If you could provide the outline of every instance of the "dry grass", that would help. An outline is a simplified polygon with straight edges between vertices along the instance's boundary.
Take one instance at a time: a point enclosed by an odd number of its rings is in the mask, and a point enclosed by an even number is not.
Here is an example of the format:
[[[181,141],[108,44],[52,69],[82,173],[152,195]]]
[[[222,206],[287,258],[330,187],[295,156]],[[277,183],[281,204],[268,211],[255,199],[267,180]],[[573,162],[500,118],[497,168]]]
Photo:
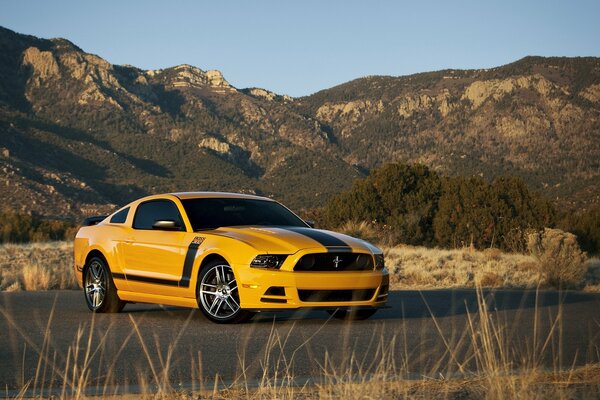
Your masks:
[[[384,248],[387,267],[390,273],[390,284],[392,288],[399,289],[436,288],[473,288],[477,286],[496,288],[523,288],[554,287],[556,282],[546,273],[548,260],[542,265],[535,256],[512,253],[504,253],[497,249],[488,249],[481,251],[468,248],[450,250],[408,246],[398,246],[391,248]],[[600,291],[600,260],[593,258],[586,261],[582,267],[586,272],[583,285],[585,291]]]
[[[6,244],[0,245],[0,290],[4,291],[66,289],[72,289],[77,288],[73,268],[73,255],[72,242],[50,242],[48,243],[14,244]]]
[[[377,229],[375,225],[366,221],[362,221],[358,222],[354,221],[348,221],[340,227],[335,230],[350,236],[359,238],[366,241],[374,243],[377,242],[381,242],[384,235],[381,229]]]
[[[368,222],[349,221],[337,229],[341,232],[378,244],[385,252],[387,265],[391,275],[391,288],[451,288],[455,287],[472,288],[477,285],[494,288],[535,288],[540,286],[570,288],[582,288],[587,291],[600,291],[600,267],[597,259],[586,260],[586,254],[580,250],[574,235],[555,229],[546,229],[542,232],[532,232],[518,248],[527,247],[530,254],[506,253],[496,248],[488,248],[480,252],[470,247],[450,250],[400,245],[391,247],[390,234],[385,226],[380,227]]]
[[[400,246],[392,248],[385,248],[386,264],[390,273],[390,280],[393,288],[438,288],[467,287],[472,288],[478,285],[485,287],[528,288],[536,288],[541,282],[542,278],[538,270],[536,261],[533,257],[525,255],[503,253],[496,249],[477,251],[470,248],[453,250],[435,249],[407,246]]]
[[[521,254],[506,253],[494,248],[477,251],[471,248],[450,250],[408,246],[383,247],[386,255],[386,264],[390,273],[391,289],[439,288],[472,288],[476,286],[499,288],[533,288],[552,285],[541,271],[539,261],[533,256]],[[72,245],[69,241],[20,245],[8,244],[0,246],[0,291],[67,289],[77,288],[73,271]],[[584,291],[600,291],[600,259],[591,258],[584,265],[586,270]]]

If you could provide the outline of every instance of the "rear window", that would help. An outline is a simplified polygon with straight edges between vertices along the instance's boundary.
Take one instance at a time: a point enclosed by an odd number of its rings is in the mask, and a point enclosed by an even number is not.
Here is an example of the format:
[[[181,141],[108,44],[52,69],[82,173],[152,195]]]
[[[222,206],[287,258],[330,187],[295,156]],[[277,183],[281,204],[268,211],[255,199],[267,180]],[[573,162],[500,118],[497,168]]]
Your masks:
[[[113,215],[110,220],[110,223],[118,223],[120,224],[125,223],[126,220],[129,212],[130,207],[127,207]]]
[[[194,231],[201,230],[214,229],[227,226],[244,226],[248,225],[269,226],[282,226],[307,227],[306,223],[299,218],[282,205],[276,202],[264,200],[229,198],[197,198],[181,200]]]

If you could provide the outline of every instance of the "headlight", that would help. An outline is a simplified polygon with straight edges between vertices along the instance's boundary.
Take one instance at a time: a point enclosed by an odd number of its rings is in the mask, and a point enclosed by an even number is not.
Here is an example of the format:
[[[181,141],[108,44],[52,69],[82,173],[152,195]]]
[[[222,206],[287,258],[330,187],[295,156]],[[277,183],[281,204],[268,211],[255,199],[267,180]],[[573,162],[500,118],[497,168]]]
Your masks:
[[[384,257],[383,254],[375,254],[375,269],[378,270],[383,270],[385,267]]]
[[[279,269],[287,257],[287,255],[273,255],[266,254],[262,255],[259,255],[254,258],[249,266],[256,268]]]

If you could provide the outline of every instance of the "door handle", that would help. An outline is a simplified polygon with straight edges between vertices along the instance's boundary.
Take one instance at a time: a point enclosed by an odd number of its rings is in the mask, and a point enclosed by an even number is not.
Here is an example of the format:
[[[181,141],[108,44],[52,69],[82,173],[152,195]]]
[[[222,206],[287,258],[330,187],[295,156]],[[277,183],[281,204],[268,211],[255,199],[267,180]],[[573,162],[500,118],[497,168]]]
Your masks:
[[[133,237],[128,237],[123,241],[126,243],[132,243],[134,241]]]

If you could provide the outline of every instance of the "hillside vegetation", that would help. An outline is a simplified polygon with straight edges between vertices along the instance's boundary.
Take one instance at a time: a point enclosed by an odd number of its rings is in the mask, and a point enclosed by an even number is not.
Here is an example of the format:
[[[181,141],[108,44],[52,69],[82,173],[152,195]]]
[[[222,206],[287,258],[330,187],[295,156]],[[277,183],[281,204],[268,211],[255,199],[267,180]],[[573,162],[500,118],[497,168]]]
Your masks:
[[[298,99],[257,88],[239,89],[231,86],[219,71],[207,71],[186,64],[160,70],[144,70],[131,66],[114,65],[64,39],[41,39],[0,28],[0,193],[5,207],[19,213],[76,219],[84,215],[105,213],[128,201],[149,193],[194,190],[223,190],[264,194],[277,198],[297,210],[323,206],[333,195],[350,188],[352,181],[389,162],[419,163],[444,176],[475,176],[484,184],[506,175],[519,176],[527,186],[565,209],[587,209],[600,202],[600,59],[528,57],[511,64],[487,70],[448,70],[401,77],[365,77]]]

